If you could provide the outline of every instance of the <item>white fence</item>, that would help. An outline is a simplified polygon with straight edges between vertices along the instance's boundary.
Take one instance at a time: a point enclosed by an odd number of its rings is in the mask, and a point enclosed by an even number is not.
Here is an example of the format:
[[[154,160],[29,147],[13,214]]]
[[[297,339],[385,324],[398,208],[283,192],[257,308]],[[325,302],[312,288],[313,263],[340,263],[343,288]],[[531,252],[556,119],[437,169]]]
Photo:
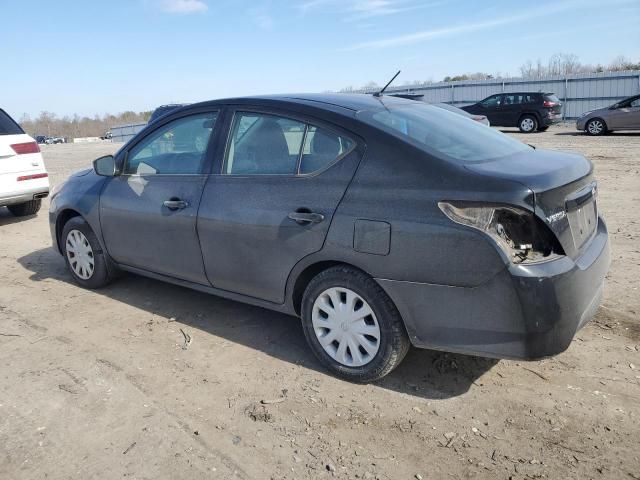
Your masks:
[[[577,118],[583,112],[608,106],[621,99],[640,93],[640,70],[609,72],[537,78],[517,78],[470,81],[448,82],[400,87],[389,87],[386,93],[423,94],[423,100],[430,103],[448,103],[457,106],[462,106],[474,103],[496,93],[524,91],[539,91],[556,94],[563,103],[563,118],[568,119]]]

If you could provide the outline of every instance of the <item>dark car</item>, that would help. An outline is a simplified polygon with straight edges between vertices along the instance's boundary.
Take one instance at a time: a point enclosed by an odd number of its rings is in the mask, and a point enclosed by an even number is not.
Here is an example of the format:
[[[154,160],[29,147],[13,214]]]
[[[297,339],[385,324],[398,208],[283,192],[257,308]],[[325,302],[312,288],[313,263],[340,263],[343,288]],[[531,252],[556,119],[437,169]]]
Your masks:
[[[530,92],[512,92],[492,95],[477,103],[461,108],[467,112],[478,115],[485,115],[489,120],[492,126],[509,127],[518,127],[522,133],[531,133],[535,131],[545,131],[551,125],[562,120],[562,104],[556,95],[552,93]]]
[[[37,135],[35,138],[36,142],[39,144],[44,144],[46,140],[47,137],[43,135]]]
[[[162,105],[156,108],[152,113],[149,119],[148,123],[152,123],[161,117],[177,109],[187,105],[188,104],[168,104],[166,105]]]
[[[556,354],[568,348],[576,331],[591,318],[599,304],[609,261],[608,230],[598,212],[592,163],[580,155],[534,149],[495,130],[438,107],[399,98],[360,95],[330,94],[228,99],[196,104],[174,111],[149,125],[115,155],[95,159],[93,168],[75,174],[52,193],[50,223],[54,247],[63,255],[73,277],[83,287],[98,288],[108,283],[120,269],[300,317],[312,352],[332,371],[354,381],[371,381],[386,375],[403,359],[410,345],[494,357],[533,359]]]
[[[581,131],[585,131],[588,135],[602,135],[617,130],[640,130],[640,95],[636,95],[622,100],[608,107],[586,112],[579,117],[576,122],[576,128]]]

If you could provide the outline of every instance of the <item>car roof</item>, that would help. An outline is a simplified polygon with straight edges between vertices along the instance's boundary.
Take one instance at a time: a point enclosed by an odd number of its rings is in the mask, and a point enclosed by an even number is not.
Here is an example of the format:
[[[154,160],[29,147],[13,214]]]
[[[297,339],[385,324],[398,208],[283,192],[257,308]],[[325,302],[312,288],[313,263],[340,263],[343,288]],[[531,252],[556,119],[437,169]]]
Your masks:
[[[210,101],[190,105],[191,107],[200,106],[226,104],[269,104],[298,105],[311,106],[322,109],[335,111],[337,109],[346,110],[354,112],[366,110],[380,110],[392,106],[410,105],[415,103],[414,101],[391,96],[384,95],[377,97],[371,94],[354,94],[332,93],[325,93],[321,94],[285,94],[230,98]]]

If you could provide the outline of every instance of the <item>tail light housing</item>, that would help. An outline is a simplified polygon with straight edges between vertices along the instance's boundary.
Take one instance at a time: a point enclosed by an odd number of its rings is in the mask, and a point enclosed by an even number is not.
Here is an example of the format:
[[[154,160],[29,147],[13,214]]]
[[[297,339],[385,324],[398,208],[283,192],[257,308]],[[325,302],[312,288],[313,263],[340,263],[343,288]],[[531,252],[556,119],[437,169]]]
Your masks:
[[[478,230],[490,237],[509,260],[512,264],[526,264],[543,262],[552,260],[565,253],[557,239],[547,226],[530,211],[514,206],[485,204],[473,202],[438,202],[439,208],[450,219],[455,222]]]
[[[22,176],[17,177],[17,181],[23,181],[39,179],[48,177],[48,173],[37,173],[39,174],[34,174]]]
[[[13,144],[9,146],[14,150],[17,155],[25,154],[40,153],[40,148],[36,142],[28,142],[24,143]]]
[[[551,108],[556,106],[560,104],[557,102],[546,100],[544,100],[543,105],[543,106],[547,108]]]

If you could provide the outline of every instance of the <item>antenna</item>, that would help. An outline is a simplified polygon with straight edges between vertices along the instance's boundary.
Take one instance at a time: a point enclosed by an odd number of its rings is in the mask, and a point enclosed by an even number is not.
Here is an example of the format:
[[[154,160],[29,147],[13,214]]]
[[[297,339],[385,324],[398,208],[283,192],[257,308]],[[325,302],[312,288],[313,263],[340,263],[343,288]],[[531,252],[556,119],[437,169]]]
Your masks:
[[[380,91],[373,94],[374,97],[380,97],[396,78],[401,72],[400,69],[391,79]]]

